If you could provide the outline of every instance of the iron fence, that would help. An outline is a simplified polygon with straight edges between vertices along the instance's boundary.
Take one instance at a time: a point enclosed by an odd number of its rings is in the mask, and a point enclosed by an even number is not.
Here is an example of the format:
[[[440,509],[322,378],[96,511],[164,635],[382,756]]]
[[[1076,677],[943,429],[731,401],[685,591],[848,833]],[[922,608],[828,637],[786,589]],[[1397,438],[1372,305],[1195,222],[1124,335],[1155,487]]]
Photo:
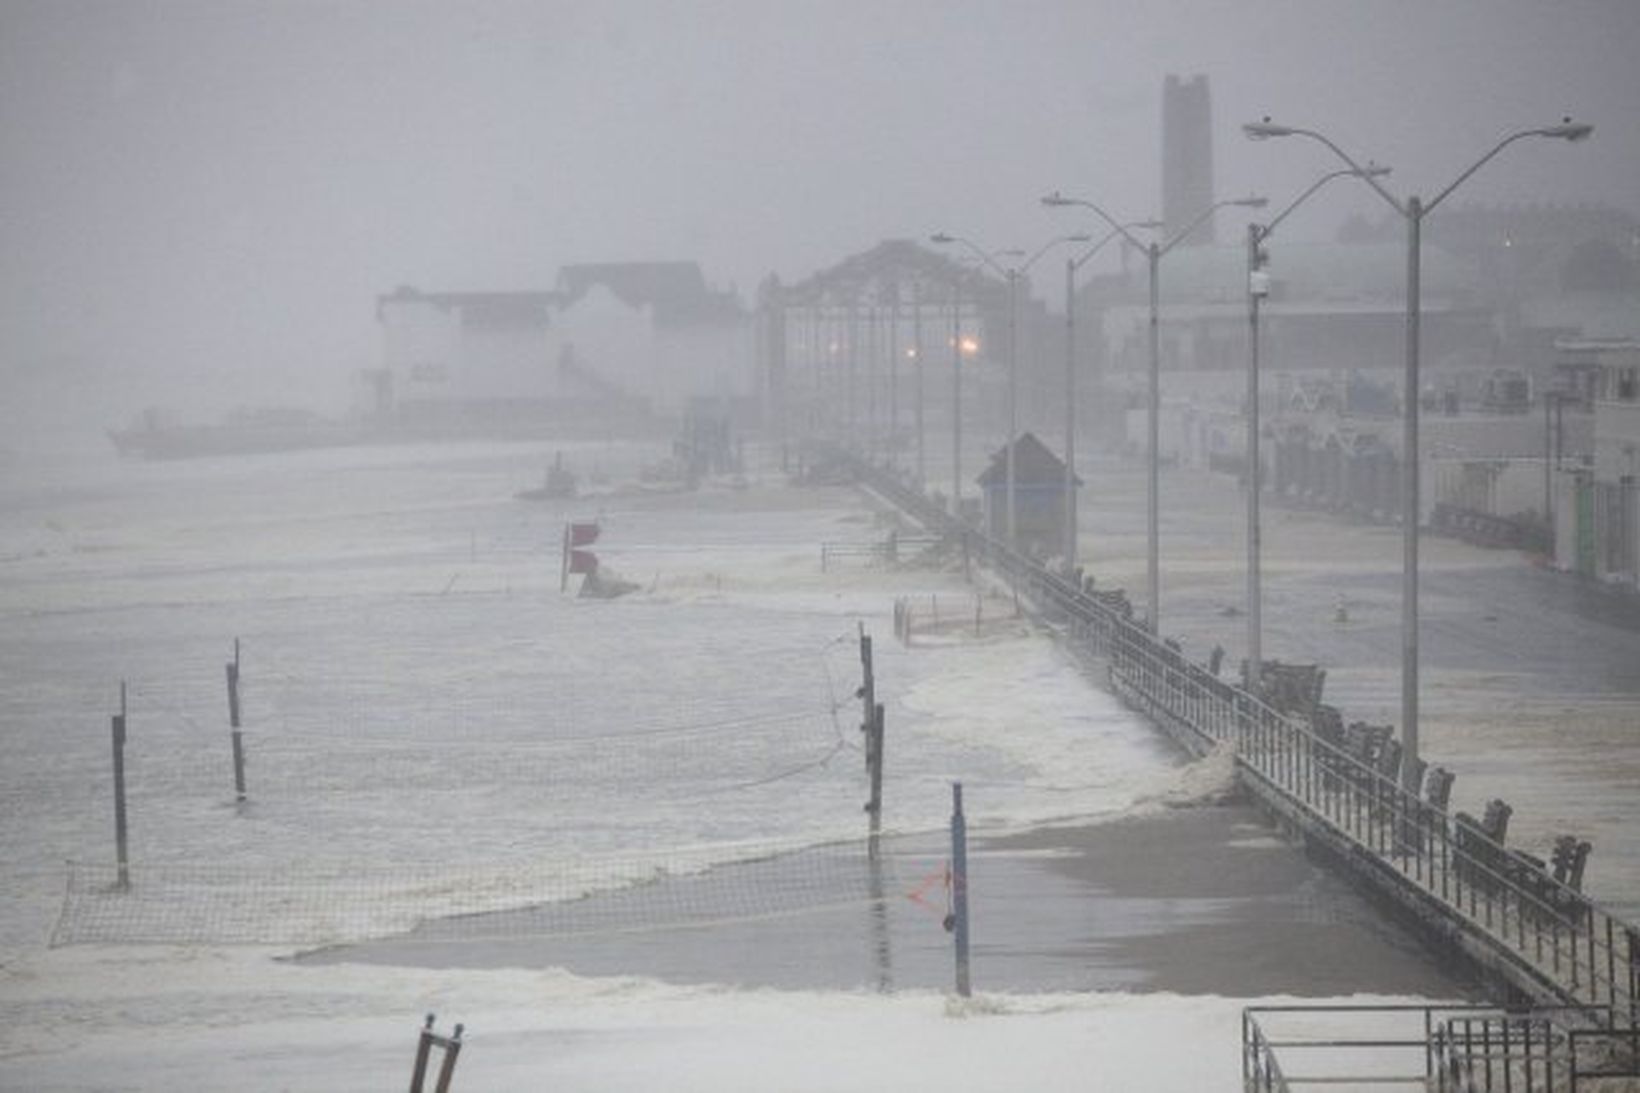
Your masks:
[[[1242,1077],[1247,1093],[1285,1093],[1321,1087],[1400,1089],[1457,1093],[1574,1093],[1614,1087],[1592,1083],[1616,1079],[1636,1080],[1635,1052],[1640,1030],[1577,1028],[1575,1022],[1588,1017],[1585,1007],[1550,1007],[1521,1012],[1480,1005],[1297,1005],[1247,1007],[1242,1014]]]
[[[1397,779],[1324,737],[1307,720],[1287,715],[1186,657],[1170,644],[1086,582],[1061,575],[952,516],[905,478],[842,452],[835,455],[852,463],[861,480],[929,529],[959,541],[964,555],[998,573],[1043,614],[1107,662],[1113,687],[1121,696],[1195,753],[1230,746],[1248,787],[1287,814],[1297,814],[1373,864],[1378,880],[1441,916],[1499,956],[1540,995],[1587,1008],[1613,1028],[1640,1028],[1640,931],[1469,822],[1401,785]]]

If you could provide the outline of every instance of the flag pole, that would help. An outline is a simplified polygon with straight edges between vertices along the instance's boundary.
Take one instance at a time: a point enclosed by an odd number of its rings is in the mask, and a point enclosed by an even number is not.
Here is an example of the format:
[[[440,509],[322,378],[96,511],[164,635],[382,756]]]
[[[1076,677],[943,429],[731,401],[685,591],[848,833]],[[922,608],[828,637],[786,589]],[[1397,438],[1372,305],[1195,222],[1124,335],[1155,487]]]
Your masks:
[[[561,594],[567,590],[567,579],[569,568],[571,526],[567,521],[564,526],[561,554],[561,569],[560,590]]]

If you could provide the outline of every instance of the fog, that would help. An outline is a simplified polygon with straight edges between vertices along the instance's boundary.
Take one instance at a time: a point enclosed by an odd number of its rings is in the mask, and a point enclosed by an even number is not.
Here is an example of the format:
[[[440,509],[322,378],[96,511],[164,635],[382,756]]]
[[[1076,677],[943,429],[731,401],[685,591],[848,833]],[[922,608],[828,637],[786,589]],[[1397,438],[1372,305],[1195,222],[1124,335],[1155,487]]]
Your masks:
[[[1357,155],[1394,165],[1397,191],[1433,193],[1503,133],[1570,115],[1597,124],[1595,139],[1573,147],[1526,146],[1464,187],[1463,202],[1601,202],[1640,211],[1640,8],[1626,0],[1529,0],[987,3],[454,3],[3,2],[0,9],[0,397],[10,449],[32,448],[70,421],[96,431],[148,404],[175,402],[203,412],[301,390],[307,401],[339,405],[350,373],[380,360],[373,300],[403,283],[431,291],[547,288],[565,263],[688,259],[747,301],[768,272],[792,281],[883,239],[952,230],[990,247],[1031,246],[1066,228],[1035,200],[1052,188],[1093,198],[1125,218],[1153,216],[1159,205],[1160,88],[1167,73],[1210,78],[1218,190],[1292,196],[1330,162],[1316,145],[1249,146],[1237,126],[1259,115],[1324,128]],[[1324,238],[1350,213],[1380,214],[1372,194],[1340,190],[1292,219],[1288,236]]]

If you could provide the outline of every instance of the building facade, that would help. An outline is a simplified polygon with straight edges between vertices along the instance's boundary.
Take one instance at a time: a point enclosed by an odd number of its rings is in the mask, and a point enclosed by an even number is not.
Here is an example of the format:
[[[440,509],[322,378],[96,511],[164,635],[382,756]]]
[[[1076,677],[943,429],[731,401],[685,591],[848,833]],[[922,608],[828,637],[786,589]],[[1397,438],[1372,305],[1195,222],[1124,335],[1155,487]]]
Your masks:
[[[406,286],[377,299],[376,313],[382,340],[382,364],[364,375],[367,411],[403,422],[515,425],[527,421],[542,425],[593,419],[627,421],[638,415],[678,417],[694,398],[709,397],[731,402],[755,401],[757,390],[750,318],[734,294],[710,288],[695,262],[577,264],[564,267],[551,291],[487,292],[425,292]]]

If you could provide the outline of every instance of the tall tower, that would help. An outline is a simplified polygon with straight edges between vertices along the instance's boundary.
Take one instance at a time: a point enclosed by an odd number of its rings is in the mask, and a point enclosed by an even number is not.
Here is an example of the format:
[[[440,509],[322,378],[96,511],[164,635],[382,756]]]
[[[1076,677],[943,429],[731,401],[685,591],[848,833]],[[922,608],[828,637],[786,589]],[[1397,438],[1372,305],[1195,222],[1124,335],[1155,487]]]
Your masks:
[[[1207,77],[1199,74],[1184,81],[1170,73],[1164,83],[1162,127],[1162,211],[1168,237],[1172,237],[1213,202],[1214,193],[1211,128],[1211,108]],[[1216,241],[1214,218],[1210,217],[1183,242],[1188,245],[1211,244]]]

